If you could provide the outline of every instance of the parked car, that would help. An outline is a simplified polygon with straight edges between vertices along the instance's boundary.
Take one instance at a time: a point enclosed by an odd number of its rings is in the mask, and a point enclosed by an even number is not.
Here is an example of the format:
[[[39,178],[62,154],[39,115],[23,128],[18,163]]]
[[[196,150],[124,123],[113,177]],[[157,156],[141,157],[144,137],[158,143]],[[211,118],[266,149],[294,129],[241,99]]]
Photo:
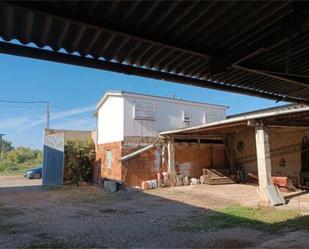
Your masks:
[[[24,174],[24,177],[31,179],[41,179],[42,175],[42,165],[38,166],[38,167],[27,170]]]

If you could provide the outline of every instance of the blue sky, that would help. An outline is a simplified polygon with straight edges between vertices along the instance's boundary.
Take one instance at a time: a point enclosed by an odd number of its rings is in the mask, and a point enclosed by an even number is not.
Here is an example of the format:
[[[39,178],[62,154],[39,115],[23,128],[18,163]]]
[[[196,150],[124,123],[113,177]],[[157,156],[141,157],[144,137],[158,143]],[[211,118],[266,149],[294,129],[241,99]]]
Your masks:
[[[175,95],[184,99],[225,105],[229,106],[228,114],[234,114],[284,104],[264,99],[195,87],[121,74],[105,71],[31,59],[0,54],[1,89],[0,94],[0,100],[48,100],[51,104],[51,128],[76,129],[86,130],[95,128],[95,121],[93,115],[96,104],[104,93],[109,90],[123,90],[169,97]],[[0,103],[0,133],[5,133],[5,139],[12,141],[14,146],[26,146],[34,148],[42,148],[43,140],[43,130],[45,126],[46,109],[44,105],[28,105]]]

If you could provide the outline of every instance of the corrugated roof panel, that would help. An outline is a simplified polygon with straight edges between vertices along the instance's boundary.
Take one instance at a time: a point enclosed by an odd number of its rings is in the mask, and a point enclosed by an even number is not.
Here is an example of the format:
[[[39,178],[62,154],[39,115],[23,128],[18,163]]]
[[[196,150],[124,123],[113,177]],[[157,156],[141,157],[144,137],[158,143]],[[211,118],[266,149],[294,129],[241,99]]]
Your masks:
[[[116,64],[105,68],[113,68],[117,71],[133,72],[140,75],[154,75],[151,70],[158,72],[156,78],[167,78],[166,72],[172,75],[168,79],[191,84],[205,86],[278,99],[278,96],[297,101],[308,100],[308,80],[309,44],[308,40],[309,34],[309,3],[294,1],[267,2],[255,1],[246,2],[238,1],[199,1],[195,2],[179,1],[115,1],[111,2],[89,1],[85,2],[75,1],[25,2],[0,2],[0,37],[6,41],[16,39],[25,45],[33,43],[40,47],[50,46],[54,51],[66,51],[71,54],[77,52],[83,57],[91,55],[94,59],[103,58]],[[126,65],[135,65],[134,68],[115,67],[125,62]],[[2,52],[9,47],[1,45]],[[34,52],[26,52],[28,57]],[[58,57],[56,53],[50,56]],[[301,76],[296,78],[293,74]],[[136,70],[136,66],[142,70]],[[299,91],[303,87],[305,91]]]

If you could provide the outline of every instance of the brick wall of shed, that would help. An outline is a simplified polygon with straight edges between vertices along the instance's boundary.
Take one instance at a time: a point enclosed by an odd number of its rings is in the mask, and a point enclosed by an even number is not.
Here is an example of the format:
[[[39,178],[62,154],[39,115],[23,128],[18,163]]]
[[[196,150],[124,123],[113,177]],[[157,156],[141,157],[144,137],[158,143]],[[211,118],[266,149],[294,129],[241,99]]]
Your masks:
[[[257,168],[256,155],[255,134],[254,128],[250,128],[250,129],[240,131],[240,132],[229,135],[231,140],[232,140],[232,148],[230,148],[231,152],[235,155],[236,162],[239,162],[244,169],[245,173],[246,174],[250,172],[251,173],[257,174]],[[238,144],[242,141],[244,145],[242,150],[237,149],[238,145]]]
[[[188,175],[195,177],[200,177],[202,173],[202,168],[225,168],[226,163],[223,145],[214,145],[191,143],[175,143],[175,161],[177,170],[181,169],[182,172],[188,171]],[[160,148],[155,148],[130,159],[123,163],[123,175],[126,175],[125,180],[125,186],[141,186],[141,181],[156,179],[156,174],[160,171],[166,171],[166,165],[162,165],[162,159],[161,157],[162,153]],[[126,152],[132,151],[132,148],[123,148],[123,154],[129,154]]]
[[[269,138],[271,154],[272,174],[282,173],[287,174],[292,178],[296,178],[301,169],[301,154],[300,147],[302,139],[306,135],[309,139],[309,129],[290,129],[270,128],[269,133]],[[245,162],[241,163],[247,173],[250,172],[257,174],[256,150],[255,139],[255,134],[254,129],[250,130],[242,131],[238,133],[233,135],[233,148],[235,155],[236,160],[240,161],[244,158],[252,158]],[[243,141],[244,147],[243,151],[239,151],[237,148],[237,144],[241,141]],[[281,150],[288,147],[295,148],[295,151],[291,150],[286,150],[286,152],[276,153]],[[286,165],[284,168],[279,165],[282,158],[286,161]]]
[[[306,136],[309,138],[309,129],[297,130],[292,130],[272,129],[270,133],[270,142],[271,148],[270,146],[271,151],[278,151],[281,147],[291,146],[291,150],[294,147],[296,151],[291,152],[277,155],[272,155],[271,159],[272,167],[272,172],[284,172],[293,178],[297,178],[298,174],[301,170],[301,142],[303,137]],[[285,167],[281,167],[280,164],[281,159],[283,159],[287,162]]]
[[[101,169],[100,174],[101,172],[101,178],[105,178],[120,181],[122,180],[122,171],[121,162],[119,161],[122,155],[122,142],[112,142],[114,143],[98,144],[96,158],[97,164],[101,165]],[[112,153],[112,163],[111,168],[106,168],[105,159],[105,152],[107,151],[111,151]]]
[[[162,166],[162,151],[161,147],[157,147],[121,163],[119,159],[123,156],[133,152],[139,148],[138,146],[125,146],[126,143],[122,142],[114,142],[116,143],[99,144],[97,150],[97,164],[101,164],[101,177],[104,178],[118,180],[122,180],[125,187],[141,186],[141,181],[156,179],[156,174],[160,171],[166,171],[166,165]],[[223,145],[213,145],[193,143],[175,143],[175,160],[177,169],[188,170],[191,177],[200,177],[203,168],[216,168],[225,167],[226,164]],[[105,152],[111,149],[113,157],[111,169],[107,169],[105,165]]]
[[[180,169],[184,174],[188,174],[192,177],[200,178],[203,168],[222,168],[226,167],[226,160],[225,158],[224,147],[221,145],[199,144],[197,143],[175,143],[175,163],[178,169]]]
[[[123,169],[123,175],[125,175],[124,180],[124,185],[127,187],[132,187],[137,186],[141,187],[141,182],[148,180],[156,179],[156,175],[159,171],[161,166],[161,148],[154,148],[143,153],[122,163]],[[131,148],[123,148],[123,154],[129,154],[127,153],[133,149]]]

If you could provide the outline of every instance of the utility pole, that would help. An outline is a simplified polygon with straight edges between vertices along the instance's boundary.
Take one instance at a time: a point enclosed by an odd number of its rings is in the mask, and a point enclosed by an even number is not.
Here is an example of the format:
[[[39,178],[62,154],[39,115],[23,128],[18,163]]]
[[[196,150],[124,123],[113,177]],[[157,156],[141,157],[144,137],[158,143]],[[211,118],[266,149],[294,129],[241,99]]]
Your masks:
[[[3,141],[2,137],[6,134],[0,134],[0,160],[2,160],[2,150]]]
[[[47,106],[47,110],[45,111],[47,111],[46,116],[46,129],[49,129],[50,123],[50,102],[48,101],[46,102]]]

